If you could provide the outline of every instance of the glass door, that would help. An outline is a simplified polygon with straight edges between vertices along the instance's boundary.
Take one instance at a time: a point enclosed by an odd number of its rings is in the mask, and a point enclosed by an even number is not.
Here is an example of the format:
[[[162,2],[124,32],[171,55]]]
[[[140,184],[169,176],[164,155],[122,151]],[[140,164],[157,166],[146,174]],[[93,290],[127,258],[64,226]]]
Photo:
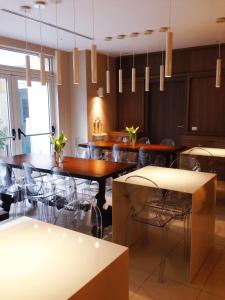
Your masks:
[[[9,100],[11,95],[10,94],[10,81],[8,77],[4,77],[4,76],[0,74],[0,156],[4,157],[5,156],[11,155],[12,153],[16,151],[15,148],[15,144],[14,142],[16,137],[15,135],[16,133],[14,127],[13,116],[12,111],[10,107],[10,102]]]
[[[27,87],[25,80],[16,77],[16,82],[15,82],[17,94],[16,96],[16,100],[14,103],[14,110],[18,111],[17,120],[17,129],[18,139],[17,141],[19,152],[26,154],[30,153],[43,154],[50,154],[50,140],[49,136],[52,131],[52,124],[50,100],[50,92],[49,83],[44,86],[43,87],[39,81],[32,80],[32,87]]]

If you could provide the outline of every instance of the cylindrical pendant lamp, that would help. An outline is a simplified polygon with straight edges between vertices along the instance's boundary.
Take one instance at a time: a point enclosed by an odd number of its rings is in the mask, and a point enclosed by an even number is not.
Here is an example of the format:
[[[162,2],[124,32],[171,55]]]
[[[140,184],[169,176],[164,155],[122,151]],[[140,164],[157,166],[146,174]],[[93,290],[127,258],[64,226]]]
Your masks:
[[[136,70],[133,66],[132,71],[132,89],[131,90],[133,94],[136,90]]]
[[[217,59],[216,68],[216,82],[215,86],[216,88],[220,88],[221,86],[221,76],[222,62],[221,58],[219,58]]]
[[[165,68],[165,77],[171,77],[172,75],[172,59],[173,43],[173,32],[169,31],[167,32],[166,45],[166,51]]]
[[[95,44],[92,45],[91,58],[92,74],[92,83],[97,83],[97,48]]]
[[[110,70],[106,70],[106,93],[109,94],[110,92]]]
[[[41,52],[40,55],[40,71],[41,83],[42,85],[46,85],[46,78],[45,63],[45,56],[43,52]]]
[[[75,84],[79,84],[79,53],[78,48],[74,48],[73,51],[73,83]]]
[[[164,91],[164,82],[165,78],[164,80],[165,74],[165,66],[164,65],[160,65],[160,91]]]
[[[119,69],[119,93],[122,93],[123,91],[123,70],[121,69]]]
[[[31,76],[30,61],[30,56],[28,55],[25,56],[26,62],[26,78],[27,86],[30,87],[31,87]]]
[[[145,91],[148,92],[149,90],[150,75],[150,69],[148,65],[146,68],[145,66]]]
[[[57,70],[57,85],[62,85],[62,72],[61,57],[61,52],[60,50],[56,50],[56,54]]]

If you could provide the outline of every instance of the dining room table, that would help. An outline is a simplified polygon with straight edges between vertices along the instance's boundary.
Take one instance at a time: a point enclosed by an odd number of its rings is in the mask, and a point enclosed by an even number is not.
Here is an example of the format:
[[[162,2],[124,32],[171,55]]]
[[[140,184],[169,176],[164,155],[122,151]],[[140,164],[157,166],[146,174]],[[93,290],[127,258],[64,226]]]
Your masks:
[[[65,156],[63,162],[59,164],[56,163],[54,155],[25,154],[16,155],[4,158],[4,161],[8,164],[13,168],[22,168],[22,164],[26,162],[32,164],[38,171],[46,173],[51,173],[54,167],[59,167],[63,176],[63,172],[64,173],[73,177],[90,180],[97,181],[99,186],[98,192],[95,197],[97,200],[97,204],[101,212],[102,216],[102,223],[104,228],[112,224],[112,207],[110,206],[106,209],[104,209],[104,205],[106,202],[105,194],[106,188],[106,179],[111,177],[116,178],[120,174],[130,171],[135,168],[135,164],[123,163],[117,163],[109,161],[85,159],[73,157]]]
[[[112,141],[108,140],[110,141],[96,141],[94,142],[94,146],[101,149],[102,150],[112,150],[114,144],[115,145],[116,144],[121,150],[131,152],[138,152],[140,148],[144,149],[145,151],[152,152],[156,154],[160,154],[165,156],[166,157],[167,165],[168,167],[176,158],[177,154],[186,149],[188,147],[181,145],[175,146],[159,144],[148,144],[136,143],[133,145],[127,142],[118,142]],[[89,144],[90,143],[81,143],[77,146],[87,148]]]

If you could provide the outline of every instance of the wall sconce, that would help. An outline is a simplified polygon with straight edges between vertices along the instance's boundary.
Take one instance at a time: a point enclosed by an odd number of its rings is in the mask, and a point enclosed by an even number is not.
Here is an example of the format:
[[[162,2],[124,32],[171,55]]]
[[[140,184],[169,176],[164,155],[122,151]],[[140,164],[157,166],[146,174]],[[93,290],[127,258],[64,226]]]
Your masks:
[[[99,87],[97,90],[97,93],[98,97],[103,98],[104,96],[104,91],[103,87]]]

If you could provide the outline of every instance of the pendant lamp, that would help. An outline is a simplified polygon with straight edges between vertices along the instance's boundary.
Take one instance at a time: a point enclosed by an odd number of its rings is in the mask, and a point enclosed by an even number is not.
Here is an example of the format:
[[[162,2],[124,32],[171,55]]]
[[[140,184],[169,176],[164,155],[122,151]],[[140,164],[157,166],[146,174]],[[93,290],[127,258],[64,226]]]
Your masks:
[[[173,33],[171,30],[171,10],[172,0],[169,0],[169,28],[166,34],[166,51],[165,68],[165,77],[171,77],[172,75],[172,60],[173,42]]]

